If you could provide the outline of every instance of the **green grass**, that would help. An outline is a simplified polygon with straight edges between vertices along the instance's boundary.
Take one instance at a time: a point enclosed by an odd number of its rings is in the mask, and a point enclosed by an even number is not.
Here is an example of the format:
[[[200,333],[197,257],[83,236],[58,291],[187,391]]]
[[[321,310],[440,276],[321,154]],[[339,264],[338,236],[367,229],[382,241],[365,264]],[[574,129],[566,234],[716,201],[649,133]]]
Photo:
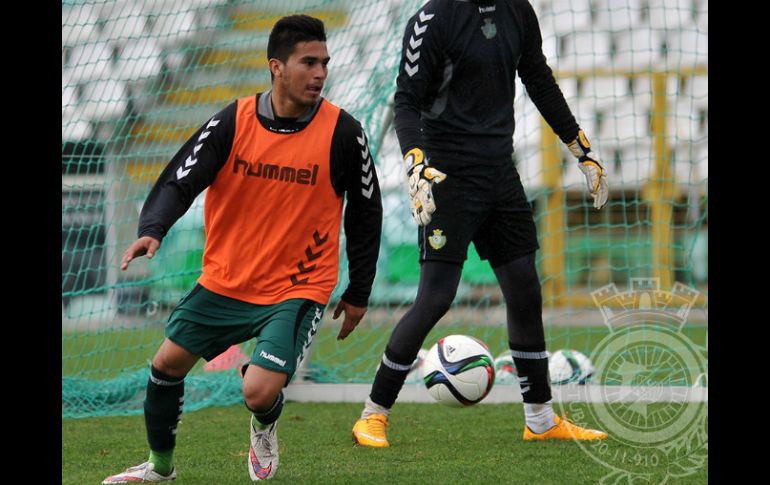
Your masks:
[[[380,360],[391,329],[356,329],[347,340],[338,343],[330,330],[322,329],[314,342],[312,350],[313,363],[322,369],[319,381],[328,382],[370,382]],[[547,348],[552,351],[564,348],[575,349],[588,355],[609,333],[608,327],[545,327]],[[494,358],[508,349],[507,331],[504,325],[488,327],[454,325],[448,328],[439,324],[429,333],[422,347],[428,348],[440,338],[451,333],[471,335],[483,340],[489,347]],[[707,326],[687,326],[682,332],[695,343],[701,345],[706,342]]]
[[[146,368],[164,337],[164,329],[160,326],[154,326],[127,330],[123,329],[107,330],[96,332],[75,332],[62,334],[62,375],[96,379],[103,379],[114,378],[126,369]]]
[[[63,333],[62,348],[62,375],[95,379],[106,379],[115,377],[127,370],[145,369],[163,338],[163,328],[158,326],[129,330],[117,330],[94,333]],[[364,327],[356,329],[345,341],[336,341],[337,330],[326,321],[327,327],[322,326],[313,342],[312,357],[314,364],[318,364],[319,378],[325,382],[370,382],[391,332],[392,326],[373,328]],[[605,327],[545,327],[547,347],[552,351],[564,348],[571,348],[589,354],[610,331]],[[423,346],[428,349],[439,337],[454,333],[471,335],[486,341],[494,357],[507,349],[507,333],[504,325],[480,327],[464,326],[446,326],[439,324],[429,334]],[[707,326],[685,326],[683,333],[694,342],[701,345],[706,342]],[[199,364],[193,372],[199,371],[203,363]],[[250,352],[252,347],[243,346]]]
[[[522,442],[523,415],[521,404],[479,405],[461,410],[433,404],[396,404],[388,434],[392,447],[385,449],[369,449],[352,446],[350,430],[361,409],[361,403],[331,404],[289,402],[284,409],[279,425],[280,466],[273,483],[363,483],[368,484],[480,483],[595,484],[611,471],[592,459],[574,442]],[[183,415],[177,440],[176,462],[179,484],[221,485],[250,483],[246,466],[249,415],[242,405],[223,408],[212,408]],[[147,456],[143,417],[135,416],[68,420],[62,422],[62,484],[100,483],[104,477],[144,461]],[[674,479],[676,484],[703,484],[708,480],[707,463],[694,474]],[[637,450],[612,440],[607,440],[608,452],[632,454]],[[658,468],[645,483],[661,483],[666,474]]]

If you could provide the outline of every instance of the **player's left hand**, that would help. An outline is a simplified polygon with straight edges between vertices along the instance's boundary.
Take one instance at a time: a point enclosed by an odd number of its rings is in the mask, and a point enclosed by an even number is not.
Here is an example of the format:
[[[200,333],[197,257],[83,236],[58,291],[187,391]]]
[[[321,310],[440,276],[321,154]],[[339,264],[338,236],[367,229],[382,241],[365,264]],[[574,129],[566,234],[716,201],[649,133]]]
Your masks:
[[[353,331],[360,322],[367,311],[368,307],[358,307],[342,300],[340,300],[335,309],[333,315],[333,319],[336,320],[344,310],[345,315],[344,320],[336,340],[343,340]]]
[[[598,210],[607,202],[608,196],[608,186],[606,170],[601,163],[597,154],[593,151],[582,129],[580,129],[577,138],[567,145],[572,154],[578,158],[578,166],[586,178],[587,186],[588,190],[594,201],[594,207]]]

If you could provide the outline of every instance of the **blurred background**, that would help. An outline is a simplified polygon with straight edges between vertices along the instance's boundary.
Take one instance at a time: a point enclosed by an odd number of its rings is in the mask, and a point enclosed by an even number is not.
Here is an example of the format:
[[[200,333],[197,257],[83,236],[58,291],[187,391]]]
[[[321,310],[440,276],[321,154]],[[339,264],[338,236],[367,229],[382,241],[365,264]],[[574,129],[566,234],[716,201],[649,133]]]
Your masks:
[[[270,89],[270,79],[265,52],[270,28],[283,15],[306,12],[325,21],[331,60],[324,96],[360,120],[368,134],[383,193],[385,221],[377,276],[366,321],[342,344],[335,340],[337,322],[325,316],[311,353],[297,379],[315,382],[370,382],[391,329],[414,299],[419,273],[416,230],[408,208],[400,150],[390,121],[404,25],[424,2],[411,0],[95,0],[62,2],[62,289],[63,417],[140,413],[149,360],[163,337],[163,327],[173,306],[199,277],[203,244],[203,193],[169,233],[154,260],[136,260],[128,272],[119,272],[120,255],[135,238],[139,211],[155,179],[186,139],[205,121],[235,99]],[[683,301],[689,311],[684,333],[707,349],[708,243],[708,3],[704,0],[553,0],[531,2],[540,19],[545,54],[570,107],[609,171],[610,200],[602,211],[593,210],[574,159],[545,124],[517,77],[515,108],[514,160],[535,211],[541,246],[537,259],[544,297],[544,318],[549,348],[572,348],[588,354],[609,331],[591,292],[613,283],[621,293],[635,278],[668,293],[676,286],[691,290]],[[439,336],[461,332],[482,338],[495,354],[506,351],[505,312],[493,273],[471,245],[455,304],[426,341],[426,348]],[[238,402],[241,394],[233,362],[251,352],[249,343],[233,348],[214,366],[199,365],[188,379],[187,409]],[[332,306],[347,284],[347,266],[343,256]]]

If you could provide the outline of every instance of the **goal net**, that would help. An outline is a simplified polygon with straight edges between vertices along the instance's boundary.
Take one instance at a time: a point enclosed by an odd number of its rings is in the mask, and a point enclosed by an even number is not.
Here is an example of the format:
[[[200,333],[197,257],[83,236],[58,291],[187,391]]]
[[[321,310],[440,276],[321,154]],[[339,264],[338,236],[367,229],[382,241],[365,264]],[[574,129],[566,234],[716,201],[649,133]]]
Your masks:
[[[271,27],[284,14],[305,13],[325,21],[331,60],[324,96],[359,119],[367,132],[381,184],[385,217],[378,269],[366,319],[344,342],[335,340],[340,325],[327,312],[306,362],[295,378],[306,383],[370,384],[392,329],[414,299],[419,275],[416,229],[409,212],[401,156],[392,126],[392,103],[404,25],[424,2],[413,0],[69,0],[62,3],[62,407],[63,417],[141,413],[150,360],[161,341],[169,313],[199,277],[204,240],[202,195],[170,231],[155,258],[135,260],[127,272],[118,271],[121,254],[135,238],[139,211],[155,179],[179,147],[202,123],[234,99],[270,89],[265,49]],[[708,9],[706,0],[534,0],[543,35],[543,49],[570,107],[607,167],[611,192],[609,202],[602,211],[593,210],[576,163],[543,121],[517,77],[515,108],[514,160],[534,209],[541,249],[536,255],[544,302],[543,312],[548,350],[572,349],[613,366],[607,342],[642,311],[641,325],[661,323],[672,331],[673,352],[639,350],[624,357],[641,368],[658,368],[643,378],[610,373],[598,376],[595,385],[659,385],[683,387],[707,386],[708,206]],[[495,357],[508,351],[504,303],[492,272],[471,245],[454,305],[427,338],[425,349],[444,335],[463,333],[484,340]],[[186,380],[186,410],[241,401],[236,363],[254,349],[252,342],[234,347],[214,361],[197,365]],[[347,284],[347,264],[341,251],[340,278],[330,309]],[[416,373],[407,382],[420,382]]]

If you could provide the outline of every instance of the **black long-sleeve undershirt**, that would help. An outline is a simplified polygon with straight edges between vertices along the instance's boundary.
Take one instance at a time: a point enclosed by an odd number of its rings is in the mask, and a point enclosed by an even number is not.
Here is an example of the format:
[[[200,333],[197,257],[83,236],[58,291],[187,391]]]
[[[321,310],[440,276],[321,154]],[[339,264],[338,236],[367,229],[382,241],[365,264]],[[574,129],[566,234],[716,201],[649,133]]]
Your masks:
[[[332,186],[338,195],[348,197],[344,215],[344,224],[350,283],[341,298],[356,306],[367,306],[374,278],[380,244],[382,221],[382,209],[379,185],[374,165],[361,125],[349,114],[341,109],[332,138],[330,158],[330,173]],[[237,104],[236,100],[201,126],[174,156],[156,181],[142,208],[138,229],[138,237],[151,236],[162,241],[172,226],[189,208],[197,196],[213,182],[229,157],[234,142]],[[301,122],[289,119],[272,119],[258,114],[260,123],[268,130],[289,135],[306,127],[312,120]],[[182,179],[177,176],[177,171],[191,169]],[[196,160],[193,166],[188,163],[191,157]],[[203,132],[210,133],[200,140]]]
[[[509,160],[513,151],[515,76],[517,71],[532,100],[545,119],[564,142],[574,140],[579,128],[557,84],[542,52],[542,40],[539,25],[534,11],[527,0],[489,1],[430,0],[409,20],[403,37],[402,54],[395,96],[395,127],[403,153],[414,147],[422,147],[434,161],[440,163],[445,159],[482,164]]]

